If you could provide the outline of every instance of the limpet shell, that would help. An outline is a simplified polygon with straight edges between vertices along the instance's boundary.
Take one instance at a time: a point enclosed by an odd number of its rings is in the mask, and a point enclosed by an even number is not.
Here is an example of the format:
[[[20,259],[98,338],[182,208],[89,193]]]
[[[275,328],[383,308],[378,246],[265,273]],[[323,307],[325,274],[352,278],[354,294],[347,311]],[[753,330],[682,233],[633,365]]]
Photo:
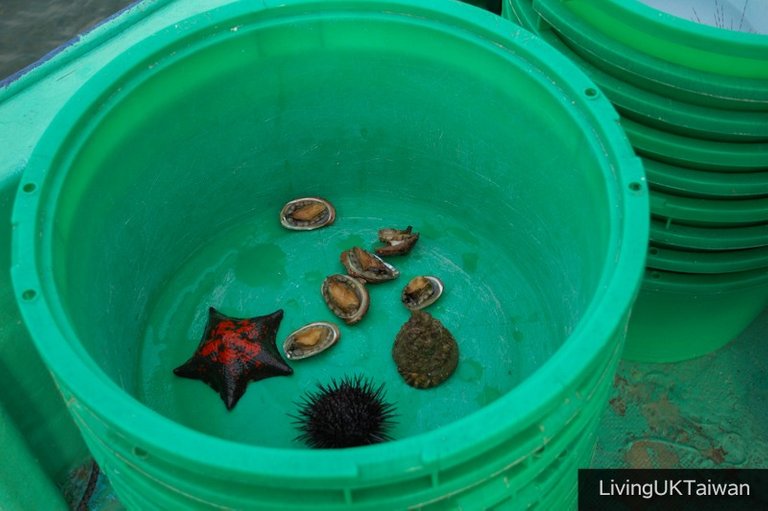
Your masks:
[[[335,274],[327,277],[323,282],[321,288],[321,292],[324,300],[332,312],[346,323],[351,325],[360,321],[367,311],[369,306],[369,295],[364,283],[357,279],[347,275],[339,274]]]
[[[411,317],[401,328],[396,337],[392,350],[392,355],[397,367],[398,372],[408,385],[420,389],[431,388],[441,384],[452,375],[458,364],[459,348],[451,333],[443,326],[441,322],[423,310],[411,311]]]
[[[391,280],[397,278],[400,273],[395,267],[384,261],[378,256],[359,247],[354,247],[341,253],[340,260],[345,267],[349,275],[360,278],[371,283],[376,283]]]
[[[284,205],[280,213],[280,221],[284,228],[295,230],[310,230],[317,229],[332,224],[335,219],[335,208],[327,201],[318,197],[305,197],[290,201]]]
[[[283,348],[287,358],[293,360],[300,360],[317,354],[331,347],[340,339],[341,333],[339,329],[335,324],[328,322],[313,322],[302,327],[290,334],[285,340],[283,344]]]
[[[412,226],[408,226],[406,229],[402,230],[391,228],[378,229],[378,239],[387,245],[375,249],[376,253],[381,256],[403,255],[408,253],[413,247],[419,239],[419,233],[412,232]]]
[[[432,276],[417,276],[412,279],[404,288],[401,294],[401,300],[406,307],[411,310],[418,310],[426,307],[434,303],[442,295],[444,288],[442,281],[436,277]]]

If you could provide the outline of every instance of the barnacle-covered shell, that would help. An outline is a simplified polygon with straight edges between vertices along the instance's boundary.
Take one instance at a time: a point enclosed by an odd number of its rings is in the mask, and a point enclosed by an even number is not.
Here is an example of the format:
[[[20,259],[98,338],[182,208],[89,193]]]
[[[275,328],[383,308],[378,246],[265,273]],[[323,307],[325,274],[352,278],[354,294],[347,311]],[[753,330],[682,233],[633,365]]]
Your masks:
[[[343,320],[348,324],[354,324],[360,321],[367,311],[369,306],[369,294],[363,283],[359,280],[350,276],[341,274],[336,274],[326,277],[322,285],[321,290],[323,298],[330,309],[336,316]]]
[[[315,322],[304,326],[290,334],[285,340],[283,344],[283,349],[288,359],[297,360],[309,357],[317,354],[333,346],[339,339],[341,335],[339,328],[335,324],[327,322]]]
[[[285,204],[280,213],[280,221],[283,226],[289,229],[296,230],[310,230],[315,229],[329,225],[335,220],[335,209],[329,202],[321,198],[315,197],[306,197],[293,200]]]
[[[396,337],[392,351],[392,355],[397,367],[398,372],[403,378],[407,384],[413,387],[423,389],[434,387],[444,382],[456,369],[458,362],[458,345],[450,332],[443,326],[441,322],[426,312],[419,310],[411,312],[411,317],[401,328]]]
[[[382,256],[403,255],[409,253],[419,238],[419,233],[412,232],[412,226],[408,226],[405,230],[400,230],[392,228],[387,228],[379,229],[378,233],[378,237],[381,242],[387,245],[379,247],[375,250],[378,255]]]
[[[349,275],[360,278],[368,282],[376,283],[394,279],[399,276],[399,271],[391,265],[385,262],[378,256],[359,247],[354,247],[341,253],[340,259],[342,263],[346,268]]]
[[[406,307],[411,310],[416,310],[424,308],[434,303],[442,295],[444,288],[442,281],[436,277],[432,276],[417,276],[412,279],[404,288],[401,294],[401,300]]]

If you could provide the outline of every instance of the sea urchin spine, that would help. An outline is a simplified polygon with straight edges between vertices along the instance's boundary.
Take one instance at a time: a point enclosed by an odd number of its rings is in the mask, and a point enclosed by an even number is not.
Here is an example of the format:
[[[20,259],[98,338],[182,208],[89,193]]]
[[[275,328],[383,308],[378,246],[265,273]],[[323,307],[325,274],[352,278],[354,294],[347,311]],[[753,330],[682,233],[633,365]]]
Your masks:
[[[391,440],[389,431],[394,424],[394,406],[384,400],[384,384],[374,388],[372,381],[359,375],[352,377],[345,377],[338,381],[334,379],[327,385],[319,384],[316,391],[306,393],[299,405],[299,410],[294,422],[301,433],[297,438],[313,448],[342,448],[369,445]]]

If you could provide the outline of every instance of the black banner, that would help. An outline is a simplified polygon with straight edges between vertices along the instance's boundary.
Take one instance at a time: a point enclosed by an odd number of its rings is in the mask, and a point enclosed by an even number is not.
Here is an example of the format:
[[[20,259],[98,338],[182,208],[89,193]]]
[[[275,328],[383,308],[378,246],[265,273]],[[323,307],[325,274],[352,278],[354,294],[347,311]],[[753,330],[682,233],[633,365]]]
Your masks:
[[[579,469],[579,511],[586,511],[725,511],[732,510],[747,511],[768,510],[768,470],[746,469],[721,470],[709,469],[653,469],[641,470],[619,469]]]

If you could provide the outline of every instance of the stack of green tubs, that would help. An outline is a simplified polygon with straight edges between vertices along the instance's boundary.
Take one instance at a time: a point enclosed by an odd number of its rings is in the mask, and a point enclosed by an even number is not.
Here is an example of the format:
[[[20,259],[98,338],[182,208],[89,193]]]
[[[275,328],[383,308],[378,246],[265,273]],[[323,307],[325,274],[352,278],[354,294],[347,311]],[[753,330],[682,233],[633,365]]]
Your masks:
[[[282,0],[278,2],[233,2],[198,10],[143,39],[99,70],[63,107],[30,156],[14,206],[13,282],[21,313],[88,446],[124,505],[131,509],[397,510],[402,509],[567,509],[575,506],[577,470],[590,464],[597,425],[604,410],[623,345],[630,310],[641,280],[649,225],[648,192],[642,169],[608,100],[594,96],[595,86],[578,68],[529,33],[493,14],[456,2],[411,0],[373,1]],[[394,336],[410,315],[399,299],[403,281],[371,286],[371,309],[358,326],[342,326],[342,341],[317,357],[290,362],[295,374],[252,383],[233,411],[227,411],[217,394],[200,382],[175,377],[171,370],[185,361],[199,341],[210,305],[231,316],[250,317],[284,309],[279,338],[309,321],[336,320],[319,296],[323,276],[340,271],[339,252],[355,245],[372,246],[378,228],[414,226],[422,235],[412,253],[393,262],[404,275],[433,274],[444,280],[446,292],[429,310],[451,330],[461,348],[457,372],[441,386],[423,391],[407,386],[398,373],[390,355]],[[298,440],[292,416],[303,393],[353,373],[383,384],[397,414],[391,443],[337,450],[309,449]],[[300,196],[323,196],[337,207],[336,223],[313,232],[287,231],[277,221],[281,205]]]
[[[666,3],[685,13],[688,9],[700,23],[672,15],[635,0],[505,0],[503,15],[540,35],[584,70],[619,111],[623,125],[638,155],[642,157],[651,191],[651,231],[646,273],[630,325],[624,357],[634,360],[664,362],[681,360],[709,353],[736,337],[768,304],[768,36],[756,32],[755,27],[765,27],[765,5],[741,13],[735,21],[727,17],[732,2],[690,2]]]

